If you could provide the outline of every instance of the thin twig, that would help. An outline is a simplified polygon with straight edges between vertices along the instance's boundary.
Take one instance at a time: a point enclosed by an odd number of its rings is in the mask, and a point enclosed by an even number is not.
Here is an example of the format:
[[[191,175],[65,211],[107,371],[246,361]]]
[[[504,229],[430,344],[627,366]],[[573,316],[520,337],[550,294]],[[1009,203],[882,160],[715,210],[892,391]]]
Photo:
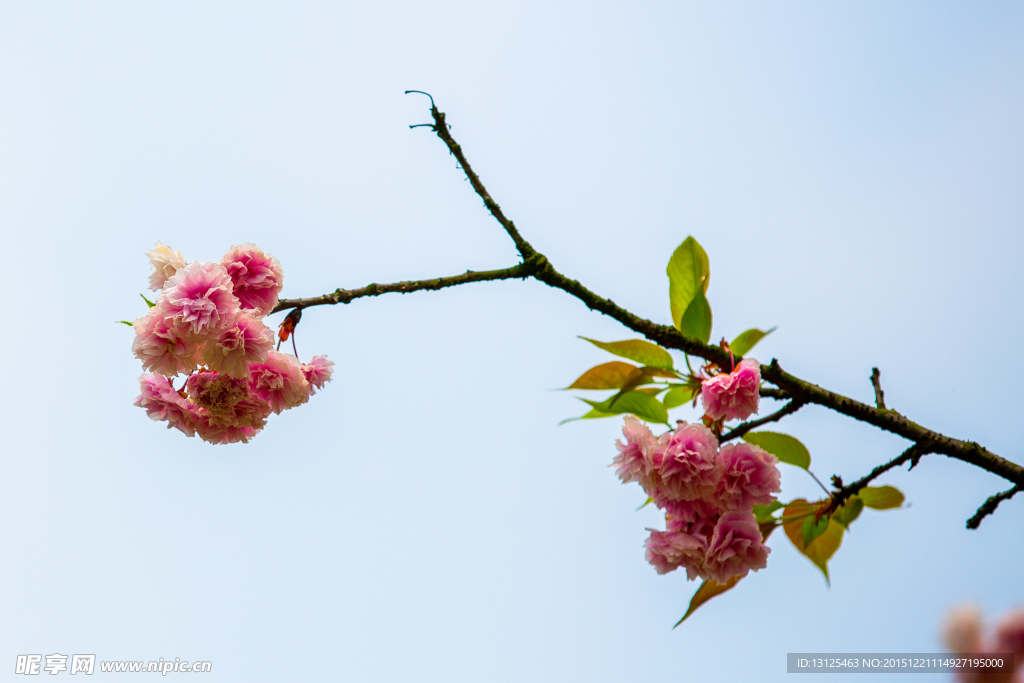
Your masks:
[[[794,413],[807,404],[802,401],[794,399],[788,403],[781,409],[763,418],[740,424],[719,439],[720,444],[732,439],[741,437],[750,431],[765,424],[777,421],[790,414]]]
[[[875,468],[866,476],[848,485],[841,488],[833,494],[829,505],[824,514],[831,514],[840,508],[851,496],[855,495],[877,477],[895,467],[909,461],[918,459],[922,456],[933,451],[928,447],[915,443],[894,459]]]
[[[886,410],[884,399],[884,393],[881,388],[880,383],[880,372],[878,368],[874,367],[870,378],[874,389],[876,401],[876,407],[880,410]]]
[[[520,235],[512,221],[505,217],[500,207],[492,198],[482,183],[478,175],[473,171],[460,146],[451,136],[448,125],[445,120],[445,114],[438,110],[431,96],[431,114],[434,121],[433,130],[437,135],[447,146],[451,154],[455,156],[478,196],[480,196],[489,211],[510,236],[523,259],[527,259],[535,252],[531,245],[524,239]],[[430,96],[420,91],[406,91],[417,92]]]
[[[1016,485],[1010,489],[1001,493],[991,496],[966,523],[966,528],[974,530],[978,528],[985,517],[993,513],[1002,501],[1006,500],[1013,497],[1017,493],[1024,489],[1021,485]]]
[[[434,290],[474,282],[520,278],[525,278],[531,275],[533,266],[527,262],[506,269],[487,271],[468,271],[461,275],[414,281],[406,281],[389,284],[373,284],[352,290],[338,289],[334,292],[317,297],[279,300],[272,313],[294,308],[302,309],[320,305],[347,304],[358,298],[379,295],[392,292],[406,293],[424,290]]]

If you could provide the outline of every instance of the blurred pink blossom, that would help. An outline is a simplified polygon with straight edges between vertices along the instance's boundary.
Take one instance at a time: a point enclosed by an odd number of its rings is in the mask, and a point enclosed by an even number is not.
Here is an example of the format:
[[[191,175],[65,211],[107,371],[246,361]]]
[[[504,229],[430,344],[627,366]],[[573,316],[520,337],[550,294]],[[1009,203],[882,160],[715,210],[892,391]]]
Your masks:
[[[724,509],[750,511],[753,505],[769,505],[774,499],[773,494],[780,491],[780,473],[777,466],[778,460],[772,455],[755,445],[741,442],[724,446],[718,454],[718,463],[721,473],[714,496],[716,503]]]
[[[977,606],[970,604],[964,604],[957,607],[950,611],[944,624],[942,637],[945,645],[951,652],[958,654],[968,654],[980,651],[983,625],[981,610]]]
[[[1018,608],[1006,613],[996,626],[995,635],[995,652],[1010,652],[1014,653],[1019,668],[1024,668],[1024,609]]]
[[[234,246],[222,257],[221,264],[229,275],[233,284],[234,295],[239,299],[242,308],[252,310],[262,316],[270,314],[277,302],[279,294],[283,286],[283,273],[280,263],[273,257],[266,254],[254,245],[246,243]]]
[[[998,670],[965,672],[957,672],[956,678],[963,683],[1024,683],[1024,610],[1018,608],[1007,613],[996,626],[993,638],[983,638],[984,626],[980,609],[970,603],[953,608],[948,614],[942,630],[942,638],[946,647],[955,654],[984,658],[989,655],[1014,654],[1014,671],[1010,672]]]
[[[733,372],[719,374],[703,383],[701,397],[707,416],[713,420],[744,419],[757,412],[759,404],[760,366],[755,359],[745,359],[739,363]]]

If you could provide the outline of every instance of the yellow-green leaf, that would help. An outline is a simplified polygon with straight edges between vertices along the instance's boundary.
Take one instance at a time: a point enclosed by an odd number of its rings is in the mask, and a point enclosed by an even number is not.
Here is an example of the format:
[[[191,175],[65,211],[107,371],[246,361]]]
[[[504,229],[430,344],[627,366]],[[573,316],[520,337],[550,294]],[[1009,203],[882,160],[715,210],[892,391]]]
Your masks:
[[[851,523],[858,518],[864,507],[864,502],[857,496],[851,496],[843,505],[833,513],[832,518],[843,526],[848,529]]]
[[[677,386],[670,389],[663,398],[663,403],[667,409],[671,409],[692,401],[695,394],[699,391],[699,386],[695,389],[687,386]]]
[[[627,363],[616,361],[612,361],[594,367],[588,370],[570,385],[567,389],[592,390],[620,389],[637,367]]]
[[[615,397],[614,406],[611,398],[601,403],[582,399],[596,410],[603,413],[621,414],[630,413],[645,421],[663,424],[668,424],[668,413],[664,405],[653,395],[644,391],[637,390],[624,393]]]
[[[559,426],[574,421],[590,419],[596,419],[610,417],[614,417],[616,414],[602,412],[595,409],[592,409],[582,416],[564,419],[558,423]]]
[[[804,547],[808,546],[818,537],[827,530],[830,522],[829,518],[823,516],[816,521],[813,515],[804,519],[801,529],[802,539]]]
[[[711,309],[704,292],[698,288],[683,315],[677,327],[682,334],[696,338],[706,344],[709,340],[711,335],[713,319]]]
[[[140,294],[140,295],[146,303],[150,309],[156,306],[156,303],[153,302],[148,299],[144,294]]]
[[[897,489],[891,486],[884,486],[880,487],[866,487],[858,492],[858,496],[866,507],[880,510],[897,508],[901,507],[905,499],[903,494]]]
[[[827,562],[838,549],[841,544],[844,528],[840,523],[830,519],[827,528],[805,545],[803,529],[805,521],[809,518],[813,524],[813,516],[822,503],[811,504],[803,499],[796,499],[787,505],[783,513],[783,519],[787,520],[783,525],[785,533],[797,550],[813,562],[824,574],[826,582],[830,584]]]
[[[779,461],[805,469],[809,468],[811,457],[806,447],[796,438],[785,434],[766,431],[749,432],[742,437],[744,441],[756,445],[775,456]]]
[[[584,337],[579,337],[611,353],[640,363],[645,366],[667,369],[673,369],[674,365],[671,355],[664,349],[650,342],[643,340],[629,340],[609,343],[601,342]]]
[[[680,324],[686,310],[698,290],[706,293],[709,282],[709,261],[706,252],[692,236],[688,236],[672,255],[667,267],[667,273],[670,283],[670,304],[673,323],[676,328],[681,330]]]
[[[691,599],[688,609],[681,619],[677,622],[673,628],[677,627],[684,621],[698,608],[710,599],[731,589],[739,582],[742,577],[738,576],[733,576],[724,584],[720,584],[712,580],[705,580]]]
[[[635,368],[630,374],[624,382],[619,392],[610,399],[609,403],[609,407],[614,406],[622,395],[643,385],[654,383],[656,377],[676,379],[677,377],[674,372],[648,366],[639,368]]]
[[[128,321],[120,320],[122,321],[114,321],[116,322],[124,324],[128,326],[133,327],[133,323]]]
[[[761,339],[775,331],[776,327],[773,327],[765,332],[755,328],[746,330],[735,338],[730,344],[730,348],[736,357],[741,357],[746,355]]]
[[[753,511],[755,515],[755,519],[759,525],[767,522],[774,521],[773,513],[777,510],[784,507],[785,504],[777,500],[767,505],[753,505]]]

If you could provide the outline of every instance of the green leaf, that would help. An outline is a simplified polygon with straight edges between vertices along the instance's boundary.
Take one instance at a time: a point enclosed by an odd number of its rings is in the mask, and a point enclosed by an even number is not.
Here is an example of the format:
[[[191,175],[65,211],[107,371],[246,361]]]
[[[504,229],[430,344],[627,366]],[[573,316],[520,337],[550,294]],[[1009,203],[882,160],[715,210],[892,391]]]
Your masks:
[[[587,371],[566,389],[595,390],[620,389],[637,367],[630,364],[616,361],[612,361],[594,367]]]
[[[685,311],[677,327],[681,333],[698,339],[706,344],[710,339],[712,327],[712,312],[704,292],[698,289]]]
[[[133,327],[133,323],[128,321],[120,320],[122,321],[114,321],[120,323]]]
[[[775,456],[779,461],[808,470],[811,460],[809,451],[797,438],[784,434],[765,431],[747,433],[742,437],[744,441],[758,446]]]
[[[758,525],[774,520],[773,513],[777,510],[784,507],[784,503],[777,500],[768,505],[753,505],[753,511]]]
[[[822,517],[816,521],[813,515],[804,519],[803,523],[801,527],[802,540],[805,547],[811,544],[817,538],[826,531],[831,520],[827,517]]]
[[[630,413],[645,421],[664,424],[668,424],[668,416],[667,409],[655,396],[643,391],[630,391],[615,397],[615,404],[611,405],[613,398],[600,403],[582,399],[596,410],[603,413],[620,414]]]
[[[733,576],[724,584],[719,584],[712,580],[705,580],[691,599],[688,609],[681,619],[675,624],[673,628],[677,627],[684,621],[698,608],[710,599],[731,589],[737,584],[742,577],[738,576]]]
[[[675,373],[658,368],[647,366],[639,368],[635,368],[624,382],[619,392],[610,399],[609,407],[614,406],[622,395],[645,384],[650,384],[654,382],[656,377],[667,378],[673,379],[677,378]]]
[[[144,294],[140,294],[140,295],[144,300],[150,309],[156,306],[156,304],[148,299]]]
[[[670,283],[670,302],[673,325],[682,332],[681,321],[686,310],[698,290],[706,293],[709,282],[709,261],[706,252],[692,236],[688,236],[672,255],[667,267],[667,273]]]
[[[730,344],[730,348],[735,356],[740,357],[744,356],[763,338],[777,329],[773,327],[766,331],[761,331],[760,329],[752,328],[745,331],[736,337]]]
[[[897,508],[901,507],[905,499],[904,495],[897,489],[891,486],[884,486],[880,487],[866,487],[858,492],[858,496],[866,507],[880,510]]]
[[[639,507],[638,506],[637,511],[641,510],[642,509],[654,501],[653,497],[648,497],[644,503]]]
[[[674,369],[673,361],[669,352],[653,343],[642,340],[631,340],[607,343],[594,340],[584,337],[579,337],[611,353],[640,363],[645,366],[666,369]]]
[[[615,415],[611,413],[605,413],[594,409],[592,409],[582,416],[564,419],[558,423],[558,426],[574,421],[590,419],[594,419],[610,417],[614,417]]]
[[[841,525],[848,529],[851,523],[858,518],[864,507],[864,502],[857,496],[851,496],[840,508],[833,513],[832,518]]]
[[[826,581],[830,586],[830,579],[827,565],[828,561],[838,549],[841,543],[844,529],[843,525],[834,520],[829,520],[826,528],[809,542],[805,544],[803,530],[805,522],[809,519],[813,525],[813,517],[821,503],[811,504],[803,499],[796,499],[786,506],[783,513],[783,518],[789,520],[783,525],[785,533],[796,549],[813,562],[824,574]]]
[[[700,388],[695,389],[685,386],[676,386],[669,389],[663,398],[663,403],[667,409],[671,409],[692,401],[694,396]]]

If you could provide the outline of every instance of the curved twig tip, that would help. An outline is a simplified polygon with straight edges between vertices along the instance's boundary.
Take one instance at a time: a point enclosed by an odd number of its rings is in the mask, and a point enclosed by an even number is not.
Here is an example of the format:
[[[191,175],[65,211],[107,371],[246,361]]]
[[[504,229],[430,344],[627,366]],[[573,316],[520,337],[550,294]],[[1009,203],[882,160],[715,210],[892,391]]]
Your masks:
[[[426,96],[430,99],[432,108],[436,109],[433,98],[430,94],[423,91],[415,90],[406,90],[403,94],[422,94]]]

